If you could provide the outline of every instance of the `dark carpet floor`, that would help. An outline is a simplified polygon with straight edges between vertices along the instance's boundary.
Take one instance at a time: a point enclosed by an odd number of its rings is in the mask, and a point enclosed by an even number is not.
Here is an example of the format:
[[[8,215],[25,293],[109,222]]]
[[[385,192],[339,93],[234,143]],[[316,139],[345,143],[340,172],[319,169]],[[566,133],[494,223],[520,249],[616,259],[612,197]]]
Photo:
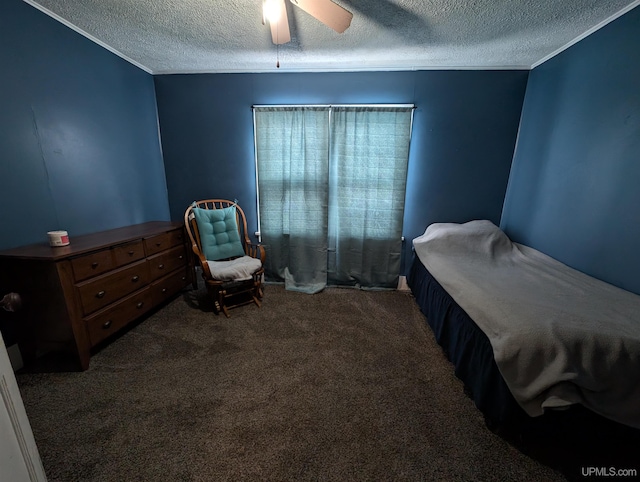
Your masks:
[[[201,291],[187,292],[94,354],[88,372],[18,374],[18,381],[47,475],[51,481],[187,481],[288,480],[342,481],[430,481],[566,480],[563,475],[525,455],[486,428],[483,417],[465,394],[412,297],[405,292],[370,292],[346,289],[328,289],[314,296],[286,291],[280,285],[267,285],[262,309],[249,305],[233,310],[231,319],[211,314]]]

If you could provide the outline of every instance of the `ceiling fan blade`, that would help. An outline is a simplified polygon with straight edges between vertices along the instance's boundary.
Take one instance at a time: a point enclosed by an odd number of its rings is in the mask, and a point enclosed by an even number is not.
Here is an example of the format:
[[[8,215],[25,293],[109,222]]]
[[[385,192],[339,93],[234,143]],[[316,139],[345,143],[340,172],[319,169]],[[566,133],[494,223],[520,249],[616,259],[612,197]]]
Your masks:
[[[266,17],[269,21],[273,43],[277,45],[287,43],[291,41],[287,12],[284,0],[268,0],[270,3],[270,15]]]
[[[353,14],[330,0],[289,0],[295,5],[299,7],[314,17],[318,20],[339,33],[343,33],[350,25]]]

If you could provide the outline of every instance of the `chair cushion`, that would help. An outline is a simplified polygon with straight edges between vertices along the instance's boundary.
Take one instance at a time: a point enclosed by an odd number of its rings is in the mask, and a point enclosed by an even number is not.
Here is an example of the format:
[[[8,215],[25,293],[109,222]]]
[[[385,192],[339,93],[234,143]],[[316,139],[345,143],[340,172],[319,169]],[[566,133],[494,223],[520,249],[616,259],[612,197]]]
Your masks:
[[[213,278],[220,281],[239,281],[251,279],[254,272],[261,268],[262,264],[260,260],[249,256],[242,256],[242,257],[226,261],[207,261]]]
[[[198,228],[203,253],[206,259],[212,261],[245,255],[243,246],[241,242],[236,219],[236,206],[219,209],[211,209],[193,208],[193,210]]]

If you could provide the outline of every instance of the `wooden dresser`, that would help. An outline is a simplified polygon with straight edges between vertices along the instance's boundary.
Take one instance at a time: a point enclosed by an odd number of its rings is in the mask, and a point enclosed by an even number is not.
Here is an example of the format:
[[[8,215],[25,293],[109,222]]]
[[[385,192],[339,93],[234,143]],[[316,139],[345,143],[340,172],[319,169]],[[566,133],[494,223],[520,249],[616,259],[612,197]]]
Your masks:
[[[42,354],[63,349],[77,355],[80,369],[87,370],[92,349],[129,324],[175,295],[193,280],[182,223],[156,221],[75,237],[70,232],[70,246],[52,247],[45,243],[0,251],[0,292],[13,291],[22,295],[23,308],[15,313],[19,326],[20,350],[27,366]]]

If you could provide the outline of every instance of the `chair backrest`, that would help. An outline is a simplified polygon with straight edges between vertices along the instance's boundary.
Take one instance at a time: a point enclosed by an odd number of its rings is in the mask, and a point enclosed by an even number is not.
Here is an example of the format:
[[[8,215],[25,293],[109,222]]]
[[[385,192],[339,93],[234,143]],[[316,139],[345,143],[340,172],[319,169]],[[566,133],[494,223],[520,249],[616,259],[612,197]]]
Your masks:
[[[245,214],[238,204],[234,201],[223,199],[209,199],[196,201],[185,210],[184,220],[186,229],[191,242],[191,245],[197,247],[198,252],[195,253],[202,258],[204,257],[203,248],[200,234],[194,212],[194,208],[209,210],[223,209],[235,206],[236,218],[236,222],[239,234],[240,240],[242,244],[244,252],[246,253],[250,240],[247,231],[247,226]]]

